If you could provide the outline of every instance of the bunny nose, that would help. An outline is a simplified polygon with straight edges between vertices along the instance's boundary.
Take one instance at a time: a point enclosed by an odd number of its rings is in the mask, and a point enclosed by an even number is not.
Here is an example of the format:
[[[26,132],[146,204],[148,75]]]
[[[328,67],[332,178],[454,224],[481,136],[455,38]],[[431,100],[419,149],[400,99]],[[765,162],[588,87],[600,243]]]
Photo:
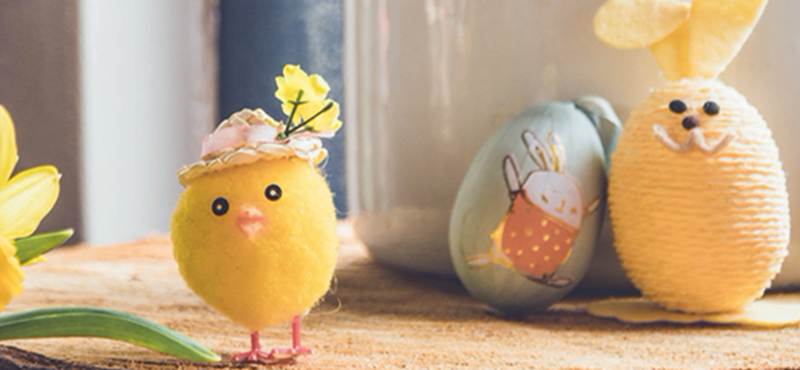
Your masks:
[[[697,116],[695,115],[687,115],[682,121],[682,125],[686,130],[690,130],[699,126],[699,120]]]
[[[266,219],[263,213],[257,208],[251,205],[245,204],[240,209],[236,218],[236,223],[240,229],[248,236],[246,237],[251,238],[266,226]]]

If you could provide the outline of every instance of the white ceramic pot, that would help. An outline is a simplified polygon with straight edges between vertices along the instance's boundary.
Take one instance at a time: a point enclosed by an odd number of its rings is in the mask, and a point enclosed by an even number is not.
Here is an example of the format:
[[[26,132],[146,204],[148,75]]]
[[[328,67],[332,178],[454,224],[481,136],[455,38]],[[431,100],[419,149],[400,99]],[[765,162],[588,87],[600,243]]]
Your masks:
[[[401,268],[444,275],[454,274],[447,243],[449,216],[457,191],[475,154],[496,129],[526,108],[544,100],[569,100],[588,93],[608,99],[624,123],[632,109],[647,98],[650,89],[667,83],[648,50],[619,51],[597,40],[591,24],[595,13],[604,0],[567,1],[533,0],[475,1],[459,0],[346,0],[345,5],[345,68],[348,198],[357,233],[377,260]],[[744,47],[720,78],[746,96],[760,111],[773,130],[788,175],[790,198],[794,207],[800,209],[800,180],[792,175],[800,172],[800,146],[793,143],[800,135],[792,107],[800,98],[800,45],[792,35],[800,34],[800,2],[774,1],[767,6],[762,19]],[[629,286],[611,248],[600,248],[585,279],[592,288],[617,289]],[[780,288],[800,284],[800,251],[800,241],[793,241],[781,275],[774,284]],[[800,231],[800,217],[793,217],[793,229]]]

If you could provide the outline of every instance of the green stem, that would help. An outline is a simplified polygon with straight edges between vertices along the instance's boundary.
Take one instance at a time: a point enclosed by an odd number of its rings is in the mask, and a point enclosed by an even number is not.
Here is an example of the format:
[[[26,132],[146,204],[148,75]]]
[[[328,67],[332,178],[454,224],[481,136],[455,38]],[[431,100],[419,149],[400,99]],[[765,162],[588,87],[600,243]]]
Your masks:
[[[97,337],[121,340],[168,354],[196,361],[219,361],[220,357],[212,351],[187,337],[155,322],[121,311],[90,307],[53,307],[30,310],[8,314],[0,315],[0,339],[12,339],[54,337]]]
[[[303,97],[304,92],[301,88],[298,92],[298,93],[297,97],[295,101],[291,101],[289,102],[293,104],[293,108],[289,116],[287,126],[287,130],[291,130],[293,126],[293,118],[299,105],[306,103],[301,101],[302,95]],[[288,132],[287,135],[285,136],[288,136]]]
[[[60,245],[73,235],[74,230],[70,228],[51,232],[36,234],[26,237],[15,239],[14,243],[17,247],[16,255],[20,262],[20,264],[24,264]]]
[[[333,102],[332,102],[328,104],[325,107],[319,111],[309,119],[302,122],[298,125],[289,129],[287,129],[286,134],[287,136],[291,134],[296,132],[299,129],[305,126],[319,116],[329,110],[333,107]]]

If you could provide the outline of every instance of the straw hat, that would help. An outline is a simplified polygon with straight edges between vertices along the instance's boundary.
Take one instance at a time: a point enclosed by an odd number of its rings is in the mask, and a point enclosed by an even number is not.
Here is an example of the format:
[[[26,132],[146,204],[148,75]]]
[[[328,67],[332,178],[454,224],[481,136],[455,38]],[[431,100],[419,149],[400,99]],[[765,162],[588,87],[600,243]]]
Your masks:
[[[321,140],[315,135],[300,134],[291,136],[286,139],[278,139],[278,135],[285,129],[282,123],[276,121],[259,108],[252,110],[247,108],[233,114],[219,125],[216,130],[205,138],[202,145],[201,160],[188,166],[183,166],[178,172],[179,181],[184,188],[194,179],[203,175],[238,165],[251,163],[264,159],[278,159],[292,157],[296,157],[307,160],[310,164],[317,165],[327,156],[327,150],[322,147]]]

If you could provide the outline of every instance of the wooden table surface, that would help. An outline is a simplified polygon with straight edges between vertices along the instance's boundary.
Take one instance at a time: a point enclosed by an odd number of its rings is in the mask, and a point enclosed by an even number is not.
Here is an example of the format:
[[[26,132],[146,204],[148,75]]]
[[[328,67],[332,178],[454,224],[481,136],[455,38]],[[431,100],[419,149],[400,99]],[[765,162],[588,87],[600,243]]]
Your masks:
[[[764,329],[733,326],[692,325],[632,325],[586,315],[585,307],[590,298],[570,298],[548,311],[519,321],[500,318],[470,297],[457,281],[401,273],[375,265],[344,223],[341,227],[342,241],[336,289],[304,319],[304,344],[316,348],[317,354],[299,358],[296,362],[273,364],[277,368],[379,368],[654,368],[780,368],[800,366],[800,328]],[[262,365],[235,365],[226,361],[230,354],[248,348],[248,332],[213,310],[192,293],[179,276],[168,238],[154,238],[128,244],[104,247],[70,246],[50,253],[47,262],[25,268],[25,292],[7,307],[6,312],[49,306],[84,305],[119,309],[145,317],[184,333],[222,355],[224,361],[214,364],[192,363],[129,344],[105,339],[81,338],[34,339],[6,341],[0,349],[0,369],[15,368],[104,369],[109,368],[180,369],[211,368],[255,368]],[[264,347],[285,346],[290,343],[289,323],[261,331]]]

